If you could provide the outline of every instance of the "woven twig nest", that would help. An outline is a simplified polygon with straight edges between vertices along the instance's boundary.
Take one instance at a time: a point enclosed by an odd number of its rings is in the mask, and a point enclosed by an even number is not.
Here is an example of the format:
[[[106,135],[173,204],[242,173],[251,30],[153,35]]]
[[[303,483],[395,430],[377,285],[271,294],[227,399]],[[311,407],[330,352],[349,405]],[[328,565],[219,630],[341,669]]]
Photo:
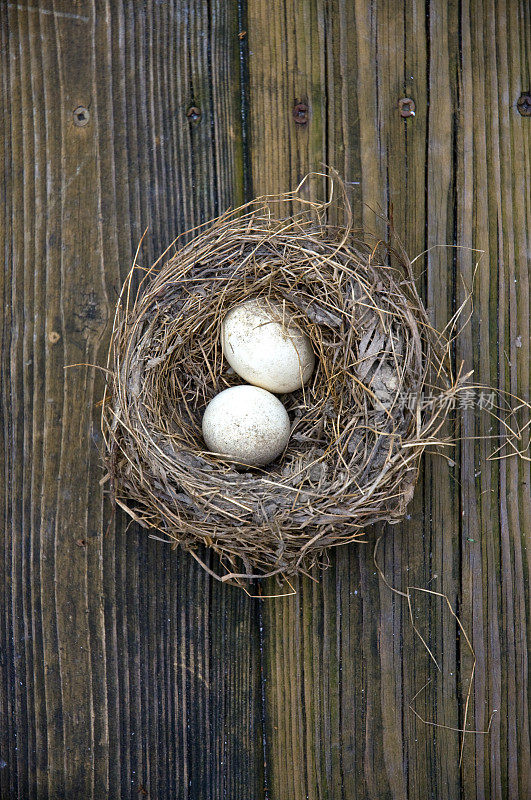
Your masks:
[[[354,238],[351,231],[315,222],[315,209],[279,220],[279,203],[294,196],[259,200],[218,219],[174,254],[160,269],[146,274],[134,301],[130,299],[133,270],[121,294],[113,332],[102,418],[113,497],[135,520],[194,553],[199,544],[206,544],[219,553],[226,572],[220,579],[229,580],[301,571],[314,563],[325,548],[355,540],[370,523],[400,521],[412,496],[423,449],[435,440],[445,416],[445,403],[437,401],[453,391],[439,335],[430,326],[404,254],[380,243],[376,247]],[[207,452],[200,426],[205,406],[219,391],[244,381],[231,371],[221,352],[220,325],[227,310],[250,297],[282,305],[295,315],[296,324],[309,335],[316,355],[316,368],[306,388],[281,397],[292,422],[290,442],[281,457],[266,467],[249,470]],[[418,402],[429,384],[431,402],[423,405]]]

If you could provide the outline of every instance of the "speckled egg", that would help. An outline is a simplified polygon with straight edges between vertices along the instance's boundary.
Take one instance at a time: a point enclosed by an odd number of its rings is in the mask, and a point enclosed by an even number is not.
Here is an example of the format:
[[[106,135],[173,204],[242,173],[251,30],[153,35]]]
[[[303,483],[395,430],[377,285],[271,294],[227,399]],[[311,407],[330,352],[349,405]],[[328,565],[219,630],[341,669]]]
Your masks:
[[[265,300],[249,300],[234,307],[225,316],[222,326],[222,344],[224,356],[237,374],[250,383],[274,393],[281,394],[297,390],[309,380],[315,365],[315,356],[308,336],[301,332],[294,322],[293,315],[281,306],[269,303]]]
[[[287,445],[290,434],[290,421],[286,410],[280,400],[268,391],[254,386],[243,385],[226,389],[214,397],[205,410],[202,422],[203,437],[209,451],[226,456],[235,461],[252,466],[266,465],[279,456]]]

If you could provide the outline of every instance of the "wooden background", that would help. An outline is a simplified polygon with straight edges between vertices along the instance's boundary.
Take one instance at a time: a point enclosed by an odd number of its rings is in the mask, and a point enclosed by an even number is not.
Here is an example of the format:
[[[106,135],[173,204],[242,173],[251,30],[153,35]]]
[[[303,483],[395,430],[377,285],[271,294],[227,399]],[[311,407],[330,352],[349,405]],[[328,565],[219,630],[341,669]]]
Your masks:
[[[521,0],[258,0],[4,0],[0,1],[2,219],[1,356],[0,747],[0,798],[305,800],[526,798],[529,786],[528,641],[530,619],[525,590],[529,580],[530,464],[512,459],[488,463],[488,442],[464,441],[452,455],[455,465],[429,456],[406,522],[386,530],[380,558],[387,577],[398,588],[414,585],[446,593],[472,638],[478,662],[468,726],[483,730],[496,709],[489,735],[467,735],[461,769],[458,733],[424,724],[409,710],[412,697],[431,678],[414,707],[428,722],[461,727],[472,659],[447,608],[431,596],[415,594],[414,619],[443,667],[440,675],[414,635],[403,599],[391,593],[375,572],[370,544],[337,549],[318,583],[301,579],[294,597],[259,602],[211,580],[189,556],[150,539],[111,508],[101,480],[99,409],[103,379],[95,369],[64,367],[77,362],[104,363],[113,307],[142,232],[149,226],[140,261],[148,265],[178,233],[255,194],[292,189],[304,173],[325,161],[349,181],[356,222],[377,229],[375,210],[390,214],[411,255],[449,242],[486,251],[476,274],[473,317],[454,352],[482,380],[529,397],[529,323],[530,123],[516,108],[517,98],[530,87],[530,6]],[[419,283],[436,325],[444,325],[464,296],[460,273],[469,285],[478,256],[469,249],[436,248],[416,263]],[[461,415],[462,436],[488,434],[489,419],[474,407]],[[415,99],[416,115],[403,120],[396,104],[404,95]],[[301,126],[292,115],[297,101],[309,105],[309,121]]]

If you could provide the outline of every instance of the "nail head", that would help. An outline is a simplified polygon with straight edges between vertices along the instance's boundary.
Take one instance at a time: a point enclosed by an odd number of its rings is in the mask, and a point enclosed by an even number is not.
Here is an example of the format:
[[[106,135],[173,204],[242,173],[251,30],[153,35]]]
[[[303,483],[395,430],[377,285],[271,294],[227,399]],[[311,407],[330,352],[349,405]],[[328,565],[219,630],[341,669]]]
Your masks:
[[[398,102],[398,106],[400,114],[403,118],[407,118],[411,116],[415,116],[415,102],[410,98],[404,97],[406,98],[401,98]]]
[[[309,113],[309,109],[307,104],[303,102],[298,102],[300,103],[296,103],[293,109],[293,117],[296,124],[301,125],[305,125],[308,121]]]
[[[523,116],[531,116],[531,92],[525,92],[520,95],[517,101],[517,109],[519,113]]]
[[[191,106],[186,113],[187,117],[190,122],[198,122],[201,117],[201,110],[195,106]]]

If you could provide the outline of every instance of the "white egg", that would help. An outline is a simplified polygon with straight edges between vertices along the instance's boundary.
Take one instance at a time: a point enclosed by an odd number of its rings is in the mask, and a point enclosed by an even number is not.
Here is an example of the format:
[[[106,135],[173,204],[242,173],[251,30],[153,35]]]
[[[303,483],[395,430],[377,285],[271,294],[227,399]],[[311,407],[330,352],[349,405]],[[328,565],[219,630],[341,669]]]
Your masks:
[[[222,326],[222,345],[225,358],[238,375],[250,383],[273,392],[280,394],[297,390],[310,379],[315,363],[315,357],[308,336],[301,332],[295,323],[292,314],[278,305],[271,304],[264,300],[249,300],[234,307],[225,316]]]
[[[252,466],[265,465],[280,455],[288,443],[290,432],[290,421],[285,408],[277,397],[265,390],[254,386],[243,385],[226,389],[214,397],[205,410],[202,422],[203,436],[209,451],[227,456],[231,459]]]

